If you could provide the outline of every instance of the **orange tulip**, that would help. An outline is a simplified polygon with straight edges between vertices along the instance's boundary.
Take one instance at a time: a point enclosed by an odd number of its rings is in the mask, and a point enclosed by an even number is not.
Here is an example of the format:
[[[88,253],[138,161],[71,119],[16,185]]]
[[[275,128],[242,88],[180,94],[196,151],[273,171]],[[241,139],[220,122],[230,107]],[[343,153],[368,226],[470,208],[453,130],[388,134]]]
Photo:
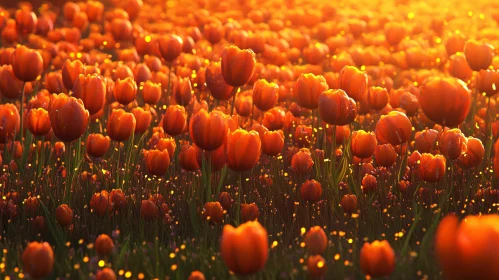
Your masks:
[[[475,40],[467,40],[464,46],[464,54],[468,63],[468,64],[473,71],[478,71],[483,69],[487,69],[491,65],[494,54],[494,47],[491,45],[486,43],[482,43]]]
[[[69,206],[65,204],[60,204],[56,209],[56,213],[55,211],[56,216],[56,220],[58,224],[62,227],[65,227],[71,225],[73,218],[73,211]]]
[[[136,119],[132,113],[127,113],[122,109],[114,109],[111,114],[107,122],[107,132],[110,138],[115,141],[119,142],[123,142],[129,139],[134,132],[136,127]]]
[[[188,280],[205,280],[205,277],[203,273],[199,271],[193,271],[189,276]]]
[[[215,99],[222,100],[226,100],[230,99],[233,95],[233,90],[234,88],[226,83],[223,76],[220,62],[212,62],[206,69],[205,76],[206,84],[211,94]]]
[[[21,81],[28,82],[36,80],[38,76],[42,73],[43,69],[43,60],[40,54],[35,50],[30,49],[25,47],[21,45],[16,48],[12,55],[12,69],[16,77]]]
[[[85,74],[86,72],[85,66],[83,64],[80,60],[73,60],[75,61],[66,60],[63,65],[62,68],[62,77],[63,83],[66,89],[68,90],[72,90],[74,85],[80,74]]]
[[[102,14],[104,10],[104,4],[98,1],[87,1],[86,11],[88,18],[89,21],[97,21],[101,19],[102,18]]]
[[[444,276],[448,279],[462,279],[466,280],[475,279],[495,279],[499,272],[499,270],[496,264],[499,260],[499,233],[497,225],[499,221],[499,216],[494,214],[479,216],[467,216],[460,224],[457,217],[453,215],[449,215],[442,219],[437,228],[435,240],[435,248],[437,259],[442,269]]]
[[[120,210],[125,208],[126,204],[125,196],[122,190],[120,189],[112,189],[109,195],[111,206],[113,209]]]
[[[491,97],[495,95],[499,92],[499,71],[495,70],[480,70],[476,81],[476,90],[480,93],[485,93],[486,97]]]
[[[222,234],[220,247],[221,249],[221,257],[231,272],[241,275],[246,275],[254,273],[260,270],[266,263],[268,256],[268,235],[266,230],[256,221],[249,221],[235,228],[230,225],[225,225]]]
[[[96,213],[100,216],[103,216],[108,212],[110,204],[109,194],[106,190],[102,190],[104,191],[94,193],[90,201],[90,208]]]
[[[353,66],[344,66],[340,72],[339,77],[339,83],[340,89],[344,90],[348,96],[352,98],[356,101],[360,101],[364,95],[367,91],[367,74],[361,71]]]
[[[208,202],[204,205],[202,213],[203,215],[203,219],[207,220],[211,223],[214,224],[218,224],[222,221],[224,212],[222,207],[220,203],[218,202]]]
[[[315,256],[309,256],[307,260],[307,266],[308,272],[310,276],[318,278],[324,275],[327,269],[326,261],[325,260],[322,256],[318,255],[313,255]]]
[[[485,149],[480,139],[475,138],[471,137],[468,137],[467,142],[467,149],[465,153],[463,153],[458,157],[457,162],[461,167],[468,168],[476,167],[481,164],[485,154]]]
[[[301,74],[298,79],[294,85],[293,91],[296,98],[297,103],[302,107],[313,110],[319,108],[319,97],[323,92],[328,90],[328,86],[323,76],[319,75],[317,76],[313,74],[309,73],[310,74]]]
[[[357,197],[354,195],[347,194],[343,196],[340,202],[341,205],[345,213],[353,213],[357,211],[357,206],[358,202],[357,201]]]
[[[293,172],[297,173],[298,174],[305,174],[309,172],[314,164],[314,162],[311,156],[309,149],[305,148],[303,148],[293,155],[291,161],[291,165]]]
[[[94,246],[96,251],[98,255],[102,256],[106,256],[110,254],[112,251],[114,247],[114,243],[111,238],[107,235],[105,234],[101,234],[96,238]]]
[[[105,153],[109,150],[110,144],[110,140],[109,136],[104,136],[101,134],[89,134],[86,140],[86,150],[87,154],[93,157],[100,158],[105,155]]]
[[[312,126],[298,125],[295,129],[294,136],[294,140],[299,147],[302,147],[309,146],[312,140]]]
[[[20,129],[20,116],[16,106],[12,104],[0,104],[0,143],[6,143],[15,136],[15,135]]]
[[[237,129],[236,131],[230,132],[227,136],[227,161],[229,168],[237,172],[246,171],[252,169],[258,162],[260,158],[261,145],[261,141],[259,135],[256,131],[252,131],[248,132],[242,129]]]
[[[219,171],[227,164],[226,140],[220,147],[214,150],[210,151],[204,150],[194,145],[196,153],[197,164],[201,167],[203,164],[203,160],[211,166],[211,172],[217,172]]]
[[[262,148],[262,152],[267,155],[270,156],[276,156],[281,153],[282,150],[284,146],[284,134],[281,129],[276,131],[267,131],[261,136]]]
[[[184,107],[179,105],[170,105],[167,109],[164,115],[163,120],[163,128],[166,133],[172,136],[180,135],[184,130],[186,126],[187,115]]]
[[[414,146],[417,151],[421,153],[430,153],[435,150],[436,141],[438,136],[438,132],[436,130],[430,129],[428,130],[424,130],[420,132],[416,132]]]
[[[175,139],[170,137],[170,138],[160,138],[156,144],[153,148],[160,150],[167,150],[170,156],[170,158],[174,158],[176,146]]]
[[[171,62],[175,59],[181,54],[183,46],[183,42],[182,38],[176,35],[172,34],[167,34],[169,35],[164,35],[157,38],[157,47],[159,51],[159,53],[164,60],[168,62]]]
[[[426,153],[423,153],[419,160],[420,164],[419,165],[419,172],[422,179],[427,182],[437,182],[441,180],[445,174],[446,168],[446,160],[444,156],[440,155],[434,155]]]
[[[54,72],[50,72],[46,73],[44,83],[45,88],[50,92],[48,93],[54,93],[56,94],[61,93],[65,93],[66,91],[63,81],[62,77],[62,73],[61,71],[58,71]]]
[[[95,280],[117,280],[116,275],[112,269],[108,268],[103,268],[103,269],[98,271],[95,277]]]
[[[322,194],[322,187],[320,183],[314,180],[308,181],[310,180],[306,180],[302,185],[300,188],[300,194],[301,198],[305,201],[314,203],[319,201]]]
[[[249,82],[253,75],[254,74],[256,61],[254,52],[249,49],[240,50],[237,46],[230,46],[223,49],[221,64],[221,69],[223,77],[226,83],[234,87],[239,87]]]
[[[473,71],[469,66],[464,55],[462,53],[458,53],[451,56],[450,55],[449,66],[449,72],[452,76],[462,80],[462,81],[467,82],[472,78],[473,72]]]
[[[391,46],[396,46],[405,38],[407,31],[406,33],[406,28],[404,24],[403,23],[395,22],[387,22],[389,23],[385,24],[384,29],[386,40]]]
[[[181,167],[185,170],[190,171],[194,171],[199,169],[200,167],[197,160],[196,150],[193,146],[189,145],[182,145],[178,158],[179,158],[179,163]]]
[[[268,83],[265,79],[260,79],[254,83],[253,90],[253,103],[258,109],[262,111],[266,111],[274,107],[278,100],[279,94],[278,95],[279,87],[276,83]]]
[[[377,164],[384,167],[389,167],[393,165],[396,162],[397,158],[397,154],[395,150],[391,144],[381,144],[376,147],[374,155]]]
[[[346,125],[352,122],[355,118],[357,114],[355,101],[351,98],[342,90],[332,90],[332,89],[324,92],[320,95],[318,103],[319,107],[319,113],[323,121],[331,125],[337,125],[341,126]]]
[[[368,99],[369,108],[379,111],[383,109],[388,104],[389,96],[387,89],[385,88],[373,86],[369,88],[368,92],[367,101]]]
[[[43,136],[49,132],[51,128],[49,114],[46,110],[42,108],[37,108],[39,109],[31,109],[27,114],[27,125],[30,132],[34,135],[39,136]]]
[[[463,153],[467,152],[467,139],[464,135],[459,129],[449,129],[441,133],[439,139],[438,144],[442,155],[451,160],[455,160]]]
[[[186,78],[180,78],[175,85],[174,90],[174,96],[175,100],[179,105],[186,106],[191,102],[192,96],[192,88],[190,79],[188,77]]]
[[[139,107],[132,109],[131,113],[134,115],[136,122],[136,126],[134,132],[134,133],[138,134],[142,134],[148,130],[151,123],[152,117],[151,113],[149,110],[145,110]]]
[[[170,157],[168,151],[169,150],[150,150],[152,151],[148,151],[145,159],[146,161],[146,165],[148,172],[152,175],[159,176],[163,176],[167,171],[170,164]]]
[[[462,81],[452,78],[443,78],[435,77],[427,80],[421,87],[421,94],[419,99],[421,107],[426,117],[427,117],[432,121],[444,126],[456,126],[463,122],[469,112],[471,101],[470,95],[466,86]],[[453,100],[453,102],[449,102],[449,100]]]
[[[191,117],[189,125],[189,133],[192,140],[199,148],[210,151],[214,150],[222,146],[226,137],[228,130],[228,124],[225,115],[219,111],[213,111],[209,113],[206,110],[202,109]],[[258,150],[260,149],[260,145],[258,145]]]
[[[362,159],[369,158],[373,155],[377,145],[377,141],[374,132],[366,132],[363,130],[358,130],[353,132],[351,139],[350,147],[353,154],[355,156]]]
[[[104,107],[106,94],[106,85],[102,76],[98,75],[89,75],[85,76],[80,74],[76,80],[74,84],[72,89],[74,97],[82,100],[85,107],[89,112],[90,116],[100,111]]]
[[[72,21],[75,14],[79,12],[80,10],[80,6],[77,4],[73,2],[66,2],[63,7],[63,15],[65,20],[68,21]]]
[[[160,84],[154,83],[150,81],[146,81],[143,86],[142,93],[144,101],[146,104],[153,105],[157,104],[161,98],[162,91],[161,86]]]
[[[317,226],[313,226],[315,227],[311,227],[304,237],[304,242],[307,249],[308,253],[313,255],[318,254],[323,254],[326,250],[328,246],[328,240],[326,235],[324,231],[321,227]]]
[[[0,67],[0,79],[3,81],[10,81],[8,82],[4,82],[0,83],[0,93],[1,95],[10,99],[16,99],[21,98],[24,82],[20,80],[15,76],[11,65],[4,65]]]
[[[247,204],[243,204],[245,203],[241,204],[241,215],[243,222],[252,221],[253,221],[257,220],[260,215],[259,209],[255,203]]]
[[[379,120],[376,125],[375,131],[377,140],[382,144],[391,144],[395,146],[408,142],[412,134],[412,125],[410,121],[405,114],[397,111],[392,111],[387,115],[383,115]]]
[[[158,217],[158,208],[154,202],[150,200],[142,200],[140,210],[141,217],[145,220],[152,220]],[[168,153],[166,152],[165,152],[166,154]]]
[[[229,210],[231,208],[232,208],[233,201],[229,193],[227,192],[221,192],[219,196],[218,201],[223,206],[221,207],[225,210]]]
[[[49,243],[45,242],[41,243],[35,241],[28,244],[28,245],[23,252],[21,258],[23,267],[25,273],[34,279],[44,278],[49,276],[52,272],[54,264],[54,253],[52,248]]]
[[[110,30],[114,40],[119,41],[127,41],[131,39],[132,39],[132,37],[133,27],[131,23],[128,19],[114,18],[111,22],[110,26]]]
[[[136,95],[137,91],[137,85],[133,79],[129,77],[128,77],[124,79],[120,79],[116,80],[114,87],[114,91],[113,91],[115,99],[121,104],[123,105],[127,105],[135,100]]]
[[[36,28],[37,20],[37,16],[31,10],[24,8],[20,9],[19,9],[15,12],[15,16],[16,28],[21,34],[27,34],[34,33]]]
[[[79,99],[62,94],[54,95],[51,102],[49,112],[52,129],[57,138],[65,142],[71,142],[82,136],[86,129],[88,124],[89,112],[85,110],[83,102]]]
[[[365,242],[360,252],[360,265],[363,272],[367,275],[374,277],[385,277],[390,275],[394,271],[395,267],[395,253],[391,246],[386,240],[380,241],[377,240],[371,243]]]

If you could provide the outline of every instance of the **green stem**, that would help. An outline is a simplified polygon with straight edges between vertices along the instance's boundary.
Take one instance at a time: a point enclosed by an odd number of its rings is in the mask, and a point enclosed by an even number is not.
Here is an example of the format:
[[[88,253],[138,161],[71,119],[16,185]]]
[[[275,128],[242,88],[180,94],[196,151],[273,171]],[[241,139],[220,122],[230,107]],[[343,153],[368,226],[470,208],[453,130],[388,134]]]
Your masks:
[[[231,111],[231,116],[235,115],[234,114],[235,102],[238,89],[238,87],[234,87],[233,92],[233,97]]]
[[[239,172],[237,173],[238,179],[238,183],[239,185],[237,193],[237,197],[236,214],[236,226],[239,226],[240,222],[241,201],[242,183],[242,179],[241,172]]]
[[[119,189],[120,187],[120,155],[121,155],[120,150],[120,142],[117,142],[117,151],[118,155],[117,158],[116,175],[116,188]]]
[[[24,149],[23,135],[24,133],[24,106],[25,92],[25,88],[26,82],[23,83],[21,98],[20,111],[20,142]]]
[[[65,151],[66,155],[66,159],[65,163],[66,167],[66,175],[65,182],[66,184],[64,194],[63,202],[70,206],[69,197],[70,197],[71,189],[71,184],[70,180],[71,176],[70,177],[71,163],[71,142],[69,142],[68,145],[68,149]]]

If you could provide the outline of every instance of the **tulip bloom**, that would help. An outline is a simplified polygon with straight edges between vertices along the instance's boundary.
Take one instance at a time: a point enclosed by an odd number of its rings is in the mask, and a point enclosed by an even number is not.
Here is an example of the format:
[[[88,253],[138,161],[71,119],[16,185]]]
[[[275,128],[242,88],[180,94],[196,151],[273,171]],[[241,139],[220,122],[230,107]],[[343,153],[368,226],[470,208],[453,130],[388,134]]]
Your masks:
[[[262,152],[267,155],[270,156],[276,156],[281,153],[282,150],[284,146],[284,135],[281,129],[277,131],[268,131],[264,132],[263,136],[259,136],[261,137],[262,147]]]
[[[352,122],[355,118],[357,114],[356,109],[356,104],[355,100],[351,98],[342,90],[331,90],[324,91],[319,97],[318,103],[319,109],[319,113],[323,121],[331,125],[337,125],[341,126],[346,125]]]
[[[382,144],[386,144],[388,143],[395,146],[408,142],[412,134],[412,125],[410,121],[405,114],[397,111],[392,111],[387,115],[383,115],[379,120],[376,125],[375,131],[377,140]]]
[[[314,162],[311,156],[309,149],[305,148],[303,148],[293,155],[291,161],[291,165],[293,172],[297,173],[298,174],[305,174],[309,172],[314,164]]]
[[[463,153],[458,157],[457,162],[461,167],[465,168],[469,168],[476,167],[480,165],[484,157],[485,153],[485,149],[480,139],[475,138],[471,137],[468,137],[467,142],[467,149],[465,153]]]
[[[161,56],[164,60],[168,62],[172,62],[174,60],[181,54],[183,45],[183,41],[181,37],[178,36],[173,34],[168,34],[170,35],[164,35],[157,38],[157,47]]]
[[[492,97],[498,93],[499,91],[499,71],[495,70],[480,70],[478,74],[476,88],[479,93],[484,93],[488,97]]]
[[[187,119],[187,115],[184,107],[179,105],[170,105],[167,109],[164,115],[162,123],[163,123],[163,128],[166,133],[172,136],[176,136],[182,133],[187,125],[186,121]]]
[[[137,85],[133,79],[129,77],[128,77],[124,79],[119,79],[115,82],[114,89],[113,93],[115,98],[119,103],[123,105],[127,105],[133,101],[134,101],[136,96],[137,90]]]
[[[433,78],[429,78],[421,87],[421,94],[419,99],[421,107],[426,117],[427,117],[432,121],[444,126],[456,126],[463,122],[468,114],[471,102],[471,97],[467,87],[462,81],[452,78],[445,78],[435,77]],[[450,99],[454,102],[449,102]]]
[[[235,87],[239,87],[249,82],[253,75],[254,74],[256,61],[254,52],[249,49],[240,50],[237,46],[229,46],[224,49],[222,55],[221,65],[221,69],[225,82],[229,85]]]
[[[305,108],[313,110],[319,108],[319,97],[324,91],[328,90],[328,86],[323,76],[319,75],[317,76],[313,74],[309,73],[310,74],[301,74],[298,79],[294,85],[293,91],[297,101],[298,105]]]
[[[354,156],[362,159],[369,158],[373,155],[377,145],[377,141],[374,132],[366,132],[363,130],[357,130],[359,131],[354,131],[352,135],[350,148]]]
[[[252,131],[248,132],[242,129],[237,129],[236,131],[230,132],[227,136],[227,162],[229,167],[233,170],[238,172],[245,171],[252,169],[258,162],[260,158],[261,145],[261,141],[259,135],[256,131]]]
[[[167,150],[159,151],[161,150],[150,150],[152,151],[148,151],[145,159],[148,172],[152,175],[159,176],[163,176],[167,171],[170,164],[170,158],[169,154]]]
[[[394,271],[395,267],[395,253],[391,246],[386,240],[380,241],[377,240],[371,243],[365,242],[360,252],[360,265],[363,272],[367,275],[374,277],[385,277],[390,275]]]
[[[423,153],[420,158],[419,171],[421,177],[424,181],[429,182],[437,182],[441,180],[445,174],[446,168],[446,160],[444,156],[440,155],[434,155],[426,153]]]
[[[17,78],[14,73],[11,65],[4,65],[0,67],[0,80],[5,81],[9,81],[0,83],[0,91],[1,95],[10,99],[16,99],[21,98],[24,85],[24,82]]]
[[[181,167],[185,170],[190,171],[194,171],[199,169],[200,167],[197,160],[196,150],[194,146],[188,145],[182,145],[178,158],[179,158],[179,163]]]
[[[449,215],[442,219],[438,225],[435,237],[435,248],[438,261],[442,269],[444,275],[449,279],[463,279],[467,280],[476,279],[495,279],[499,273],[499,269],[496,264],[499,260],[499,231],[497,225],[499,222],[499,216],[495,214],[479,216],[467,216],[460,224],[457,217],[453,215]]]
[[[80,60],[73,60],[75,61],[66,60],[63,65],[62,68],[62,77],[63,83],[66,89],[68,90],[72,90],[74,85],[80,74],[86,75],[86,70],[84,65],[83,64]]]
[[[199,148],[210,151],[214,150],[222,146],[228,131],[228,125],[224,114],[219,111],[213,111],[209,113],[206,110],[202,109],[191,117],[189,125],[189,133],[192,140]]]
[[[146,132],[149,128],[152,118],[151,112],[149,110],[145,110],[139,107],[135,107],[137,108],[132,109],[131,113],[134,115],[136,121],[136,125],[134,133],[139,134]]]
[[[111,114],[107,122],[107,132],[110,138],[115,141],[119,142],[123,142],[129,139],[134,132],[136,127],[136,119],[132,113],[127,113],[122,109],[114,109]]]
[[[93,157],[99,158],[105,155],[105,153],[109,150],[110,146],[110,140],[109,136],[104,136],[101,134],[89,134],[86,140],[86,150],[87,154]]]
[[[368,81],[366,73],[361,71],[353,66],[344,66],[340,72],[339,77],[339,87],[346,92],[346,94],[355,100],[358,101],[362,100],[362,98],[367,91],[367,81]]]
[[[301,198],[305,201],[314,203],[319,201],[323,191],[320,183],[314,180],[308,181],[310,180],[306,180],[302,185],[300,188],[300,194]]]
[[[224,211],[220,203],[218,202],[208,202],[204,204],[203,211],[202,210],[203,219],[208,220],[210,223],[214,224],[218,224],[222,221],[223,217],[223,211]]]
[[[82,100],[85,107],[89,112],[90,116],[100,111],[104,107],[106,95],[106,85],[102,76],[98,75],[89,75],[85,76],[80,74],[76,80],[72,88],[73,96]]]
[[[45,242],[41,243],[35,241],[28,244],[28,245],[23,252],[21,258],[24,271],[26,274],[35,279],[38,279],[48,277],[52,272],[54,264],[54,253],[52,248],[49,243]]]
[[[89,112],[85,110],[84,105],[81,99],[77,99],[73,97],[70,97],[64,94],[60,94],[58,95],[54,95],[51,103],[49,112],[52,129],[56,137],[65,142],[72,142],[82,136],[86,129],[88,124]]]
[[[51,128],[49,114],[46,110],[42,108],[37,108],[39,109],[30,109],[27,115],[27,125],[30,132],[34,135],[39,136],[43,136],[49,132]]]
[[[435,146],[438,135],[438,131],[431,129],[427,130],[424,130],[420,132],[418,131],[415,136],[415,139],[414,146],[417,151],[421,153],[432,153],[435,149],[434,145]]]
[[[381,144],[376,147],[374,155],[377,164],[384,167],[389,167],[393,165],[396,162],[397,158],[397,154],[395,150],[391,144]]]
[[[321,227],[317,226],[313,226],[315,227],[311,227],[304,237],[304,242],[306,247],[309,254],[323,254],[326,250],[328,246],[328,240],[326,235],[324,231]]]
[[[356,196],[354,195],[347,194],[343,196],[340,202],[341,205],[345,213],[353,213],[357,211],[357,207],[358,201]]]
[[[185,78],[179,78],[179,79],[175,85],[173,94],[175,99],[175,100],[179,105],[186,106],[191,102],[192,96],[192,88],[190,79],[187,77]]]
[[[9,142],[20,129],[20,116],[16,106],[12,104],[0,104],[0,143],[5,143]]]
[[[468,63],[468,64],[473,71],[478,71],[483,69],[487,69],[491,65],[494,54],[494,47],[491,45],[486,43],[482,43],[475,40],[467,40],[464,46],[464,54]]]
[[[223,76],[221,66],[219,62],[213,62],[206,68],[205,75],[206,84],[211,94],[215,99],[222,100],[226,100],[230,99],[233,95],[234,88],[226,83]]]
[[[438,145],[440,149],[441,154],[447,158],[451,160],[455,160],[463,153],[467,152],[467,139],[464,135],[459,129],[449,129],[441,133],[439,138]]]
[[[235,228],[230,225],[225,225],[222,234],[220,247],[221,249],[221,257],[231,272],[241,275],[248,275],[259,271],[266,263],[268,256],[268,232],[256,221],[252,221],[243,224],[236,228]]]
[[[278,95],[279,87],[276,83],[268,83],[265,79],[260,79],[254,83],[253,90],[253,103],[258,109],[262,111],[266,111],[274,107],[278,100],[279,94]]]
[[[16,77],[20,80],[24,82],[28,82],[36,80],[38,76],[42,73],[43,69],[43,60],[40,54],[35,50],[30,49],[25,47],[21,45],[16,48],[12,55],[12,60],[11,62],[13,71]]]
[[[62,227],[65,227],[71,225],[73,218],[73,211],[69,206],[65,204],[60,204],[56,209],[56,213],[55,211],[56,216],[56,220],[58,224]]]
[[[253,221],[257,220],[260,215],[259,209],[255,203],[247,204],[243,203],[242,205],[241,203],[241,215],[243,222],[252,221]]]
[[[145,103],[150,105],[154,105],[158,103],[161,98],[162,91],[161,86],[160,84],[154,83],[150,81],[146,81],[143,86],[142,94]]]

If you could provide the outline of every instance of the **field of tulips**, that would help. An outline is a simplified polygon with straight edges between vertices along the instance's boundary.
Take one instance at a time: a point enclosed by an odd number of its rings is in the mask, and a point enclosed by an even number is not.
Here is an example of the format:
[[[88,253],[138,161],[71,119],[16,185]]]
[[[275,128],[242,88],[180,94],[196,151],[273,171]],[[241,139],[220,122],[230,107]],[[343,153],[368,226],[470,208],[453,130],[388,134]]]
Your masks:
[[[298,0],[90,0],[59,5],[22,2],[0,8],[0,273],[4,279],[302,279],[499,279],[499,2],[491,0],[461,1],[360,0],[356,1]]]

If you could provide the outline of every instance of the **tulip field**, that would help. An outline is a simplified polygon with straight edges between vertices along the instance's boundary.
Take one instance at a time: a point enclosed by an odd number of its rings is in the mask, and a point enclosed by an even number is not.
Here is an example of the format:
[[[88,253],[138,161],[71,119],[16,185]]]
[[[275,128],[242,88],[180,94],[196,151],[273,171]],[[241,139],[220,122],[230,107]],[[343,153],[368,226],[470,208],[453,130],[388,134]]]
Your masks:
[[[12,1],[0,1],[0,275],[5,279],[182,279],[193,280],[216,279],[416,279],[497,280],[499,274],[499,2],[491,0],[368,1],[284,0],[164,0]]]

